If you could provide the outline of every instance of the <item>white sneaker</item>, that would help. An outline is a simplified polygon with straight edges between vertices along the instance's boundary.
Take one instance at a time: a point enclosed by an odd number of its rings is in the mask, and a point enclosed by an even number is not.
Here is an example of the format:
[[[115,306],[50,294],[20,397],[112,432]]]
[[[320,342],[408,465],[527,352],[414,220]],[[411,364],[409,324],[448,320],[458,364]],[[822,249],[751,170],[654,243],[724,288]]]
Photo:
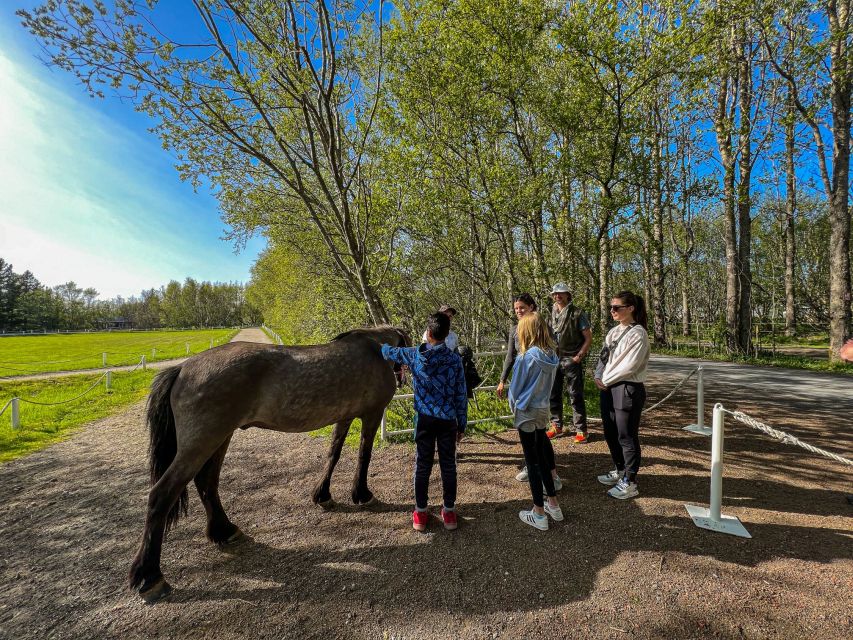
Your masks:
[[[615,486],[610,489],[607,493],[611,497],[624,500],[636,497],[639,493],[637,485],[635,482],[628,482],[625,478],[621,478]]]
[[[559,522],[564,520],[564,516],[560,507],[559,506],[551,507],[547,501],[546,501],[544,505],[544,509],[547,514],[555,521]]]
[[[523,510],[519,512],[519,517],[521,521],[539,530],[546,531],[549,529],[547,515],[539,515],[531,510]]]
[[[597,476],[597,480],[602,484],[606,486],[611,486],[616,485],[623,476],[623,472],[621,472],[617,469],[613,469],[605,474]]]
[[[521,470],[515,477],[516,480],[520,482],[528,482],[529,478],[527,467],[525,465]]]
[[[562,480],[558,477],[554,477],[552,478],[553,482],[555,491],[559,491],[562,489],[563,485]],[[545,489],[544,480],[543,482],[543,492]]]

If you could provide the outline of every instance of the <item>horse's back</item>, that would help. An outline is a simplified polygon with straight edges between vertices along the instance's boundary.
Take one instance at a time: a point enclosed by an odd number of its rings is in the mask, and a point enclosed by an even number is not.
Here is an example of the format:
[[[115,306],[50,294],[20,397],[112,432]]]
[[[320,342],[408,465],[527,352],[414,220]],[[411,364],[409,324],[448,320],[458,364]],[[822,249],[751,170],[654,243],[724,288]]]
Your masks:
[[[223,430],[252,425],[283,431],[308,431],[345,419],[351,419],[385,407],[393,395],[396,384],[390,366],[384,361],[378,344],[372,340],[352,338],[321,345],[299,346],[282,346],[243,342],[233,342],[205,352],[186,361],[173,390],[172,403],[176,416],[201,422],[221,422]]]

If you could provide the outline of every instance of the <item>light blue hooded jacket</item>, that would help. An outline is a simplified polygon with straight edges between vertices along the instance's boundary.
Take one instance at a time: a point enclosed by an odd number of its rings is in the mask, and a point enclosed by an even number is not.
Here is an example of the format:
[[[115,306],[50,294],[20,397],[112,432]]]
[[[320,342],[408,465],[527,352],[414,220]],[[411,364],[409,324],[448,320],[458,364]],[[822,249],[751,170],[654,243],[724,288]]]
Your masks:
[[[523,354],[519,354],[515,361],[508,395],[511,411],[550,407],[549,400],[559,360],[556,354],[552,352],[546,352],[537,347],[532,347]]]

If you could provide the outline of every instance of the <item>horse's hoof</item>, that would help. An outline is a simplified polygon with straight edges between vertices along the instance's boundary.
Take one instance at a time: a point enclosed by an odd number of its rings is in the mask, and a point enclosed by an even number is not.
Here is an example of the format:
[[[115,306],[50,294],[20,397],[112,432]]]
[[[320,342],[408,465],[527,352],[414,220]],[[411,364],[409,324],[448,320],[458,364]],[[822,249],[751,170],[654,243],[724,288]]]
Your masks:
[[[226,539],[222,541],[218,542],[219,547],[222,548],[230,547],[246,541],[249,541],[251,538],[245,534],[238,528]]]
[[[370,496],[372,497],[367,501],[358,505],[364,508],[369,508],[374,507],[380,504],[378,499],[374,496]]]
[[[167,597],[172,592],[172,588],[162,577],[150,587],[144,590],[140,590],[139,594],[146,604],[153,604]]]
[[[334,499],[330,498],[328,500],[322,501],[318,501],[316,504],[326,511],[333,510],[336,505]]]

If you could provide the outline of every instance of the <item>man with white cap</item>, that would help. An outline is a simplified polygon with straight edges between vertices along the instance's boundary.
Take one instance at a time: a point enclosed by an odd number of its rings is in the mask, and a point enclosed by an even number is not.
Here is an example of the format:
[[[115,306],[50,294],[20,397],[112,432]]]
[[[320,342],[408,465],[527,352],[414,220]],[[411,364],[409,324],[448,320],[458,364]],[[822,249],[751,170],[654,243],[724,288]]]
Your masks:
[[[563,432],[563,388],[564,378],[568,389],[573,411],[573,422],[576,433],[573,441],[578,444],[588,442],[587,419],[584,395],[583,360],[588,353],[592,342],[591,326],[588,318],[584,311],[575,307],[571,300],[571,293],[566,283],[560,282],[552,286],[551,295],[554,303],[552,312],[551,325],[557,341],[560,364],[555,378],[551,396],[551,427],[546,434],[551,439]]]

